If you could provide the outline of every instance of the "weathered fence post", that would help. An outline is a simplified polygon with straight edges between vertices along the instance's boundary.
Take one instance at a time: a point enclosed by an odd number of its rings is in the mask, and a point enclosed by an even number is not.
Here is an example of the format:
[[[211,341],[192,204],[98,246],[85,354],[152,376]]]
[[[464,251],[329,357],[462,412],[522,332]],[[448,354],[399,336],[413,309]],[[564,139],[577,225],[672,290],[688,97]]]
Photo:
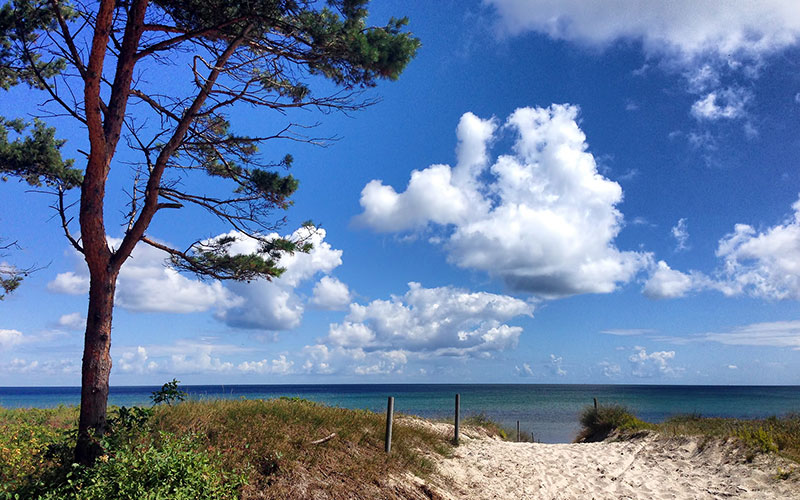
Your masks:
[[[594,408],[595,411],[597,411],[598,407],[597,398],[593,398]]]
[[[456,394],[455,399],[455,408],[454,439],[454,443],[457,447],[459,444],[459,437],[460,415],[460,394]]]
[[[394,397],[388,397],[387,416],[386,424],[385,443],[385,452],[388,453],[391,451],[392,427],[393,419]]]
[[[520,421],[518,420],[516,424],[516,435],[517,433],[516,440],[518,442],[520,442]]]

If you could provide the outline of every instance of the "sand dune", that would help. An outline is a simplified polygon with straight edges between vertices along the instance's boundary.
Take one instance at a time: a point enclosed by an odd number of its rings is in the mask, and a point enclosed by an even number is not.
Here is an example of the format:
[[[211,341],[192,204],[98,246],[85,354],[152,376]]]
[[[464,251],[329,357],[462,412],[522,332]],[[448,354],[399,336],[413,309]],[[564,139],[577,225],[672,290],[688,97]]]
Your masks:
[[[439,461],[439,471],[442,478],[440,494],[447,499],[471,500],[484,499],[596,499],[722,499],[733,498],[766,500],[777,499],[800,499],[800,467],[774,456],[759,455],[750,463],[746,462],[744,452],[727,443],[718,442],[702,445],[700,438],[665,438],[651,434],[628,441],[576,444],[511,443],[484,437],[465,438],[453,457]],[[777,479],[779,469],[795,469],[788,480]]]

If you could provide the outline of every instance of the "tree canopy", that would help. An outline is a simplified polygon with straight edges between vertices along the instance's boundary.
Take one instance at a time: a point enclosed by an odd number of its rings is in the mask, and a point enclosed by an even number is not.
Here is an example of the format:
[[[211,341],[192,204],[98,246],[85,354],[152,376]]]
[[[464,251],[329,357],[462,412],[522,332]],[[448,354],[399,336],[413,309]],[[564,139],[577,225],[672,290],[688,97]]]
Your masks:
[[[5,90],[22,85],[45,96],[37,118],[30,123],[15,117],[0,117],[0,173],[52,192],[62,231],[72,246],[84,256],[91,276],[82,375],[82,393],[77,458],[86,462],[98,452],[90,432],[103,433],[111,362],[109,351],[114,294],[118,272],[137,244],[144,243],[164,251],[175,268],[215,279],[247,280],[259,277],[269,279],[280,275],[279,258],[286,252],[309,251],[308,242],[278,238],[269,233],[284,222],[272,212],[288,208],[299,181],[283,171],[294,162],[290,154],[263,154],[262,146],[277,139],[315,143],[323,140],[308,136],[308,126],[291,121],[294,110],[310,108],[324,112],[357,110],[373,102],[364,92],[382,79],[396,79],[419,48],[419,41],[405,29],[406,19],[391,19],[383,26],[367,26],[368,0],[101,0],[95,1],[11,0],[0,7],[0,84]],[[149,231],[155,215],[191,207],[204,212],[245,236],[259,241],[259,251],[249,255],[233,255],[230,249],[236,237],[201,235],[185,248],[170,247]],[[253,136],[235,132],[231,114],[240,107],[259,108],[284,116],[285,125]],[[85,132],[77,161],[62,158],[63,143],[48,119],[72,119],[76,128]],[[106,226],[112,205],[124,215],[122,242],[110,248]],[[105,194],[110,177],[131,179],[123,209]],[[71,198],[70,190],[80,187],[80,199]]]

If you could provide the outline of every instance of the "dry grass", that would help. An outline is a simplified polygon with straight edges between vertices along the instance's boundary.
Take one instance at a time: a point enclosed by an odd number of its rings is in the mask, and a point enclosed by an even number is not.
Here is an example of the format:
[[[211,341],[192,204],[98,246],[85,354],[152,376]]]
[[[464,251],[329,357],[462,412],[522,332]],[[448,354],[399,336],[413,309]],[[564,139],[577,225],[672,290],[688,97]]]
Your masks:
[[[651,430],[667,436],[699,436],[707,440],[735,440],[741,443],[747,451],[747,456],[750,460],[758,453],[774,453],[796,462],[800,462],[800,414],[791,414],[781,417],[772,417],[760,419],[709,418],[694,414],[674,416],[659,424],[653,424],[640,420],[627,408],[617,405],[601,405],[596,409],[592,407],[585,408],[581,416],[582,429],[575,441],[594,441],[603,440],[613,433],[623,437],[632,435],[643,430]]]
[[[244,473],[248,484],[242,492],[242,499],[316,498],[406,498],[411,494],[393,480],[409,472],[422,477],[432,471],[432,464],[426,456],[431,453],[447,454],[451,445],[441,435],[431,430],[397,421],[394,426],[392,452],[388,455],[384,453],[385,416],[367,411],[335,408],[303,400],[285,398],[266,401],[256,400],[192,402],[157,409],[152,421],[154,429],[179,434],[194,433],[210,451],[220,453],[227,469]],[[333,433],[337,435],[322,444],[310,444]]]

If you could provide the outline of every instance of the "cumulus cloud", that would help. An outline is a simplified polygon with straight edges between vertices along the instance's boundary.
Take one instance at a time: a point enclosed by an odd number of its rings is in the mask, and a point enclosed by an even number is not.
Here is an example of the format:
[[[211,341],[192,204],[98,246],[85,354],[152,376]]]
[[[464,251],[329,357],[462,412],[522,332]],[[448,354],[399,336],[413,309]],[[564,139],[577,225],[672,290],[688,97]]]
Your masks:
[[[760,232],[745,224],[736,224],[733,231],[720,240],[716,254],[723,262],[723,281],[719,287],[724,293],[731,295],[745,293],[758,297],[770,299],[787,299],[800,300],[800,199],[792,205],[794,212],[789,220]]]
[[[686,218],[681,218],[673,228],[672,226],[671,233],[676,241],[676,246],[675,251],[677,252],[684,251],[688,249],[688,240],[689,236],[688,231],[688,224]]]
[[[752,93],[745,89],[737,88],[727,88],[710,92],[693,104],[691,109],[691,113],[697,120],[707,120],[730,119],[738,118],[744,116],[747,103],[752,99]]]
[[[522,331],[521,327],[507,325],[503,323],[517,316],[531,316],[533,311],[531,304],[513,297],[482,292],[470,292],[452,287],[424,288],[418,283],[410,282],[408,291],[402,296],[392,296],[390,300],[375,300],[366,305],[352,304],[344,322],[330,325],[327,343],[341,348],[388,352],[400,350],[455,356],[487,356],[494,352],[514,348]]]
[[[658,351],[648,354],[645,348],[640,346],[634,347],[635,353],[628,358],[632,366],[632,375],[645,378],[674,374],[675,370],[669,365],[669,361],[675,357],[675,351]]]
[[[309,253],[298,252],[291,255],[285,254],[277,264],[287,269],[280,278],[269,281],[261,279],[248,283],[234,282],[228,284],[228,289],[242,300],[237,304],[219,309],[215,317],[233,327],[259,329],[276,331],[292,329],[300,324],[305,308],[303,301],[296,292],[296,288],[320,273],[328,274],[342,263],[342,250],[335,249],[325,240],[326,230],[303,227],[289,235],[288,239],[309,241],[314,247]],[[258,250],[256,242],[237,233],[227,234],[238,238],[231,249],[231,253],[249,254]],[[337,288],[336,283],[342,284],[336,279],[329,288]],[[327,298],[342,298],[329,296]]]
[[[115,301],[118,306],[131,311],[142,312],[156,312],[189,313],[206,311],[216,306],[226,306],[238,299],[218,282],[207,283],[186,277],[165,265],[166,255],[161,251],[145,244],[139,244],[121,269],[118,280]],[[84,262],[76,258],[76,270],[58,274],[55,279],[47,284],[49,290],[60,293],[88,295],[89,283],[89,274]],[[121,243],[121,238],[108,238],[109,245],[113,248]]]
[[[314,248],[308,253],[284,254],[277,264],[286,269],[282,276],[271,281],[260,279],[249,282],[231,282],[224,285],[218,281],[207,282],[188,277],[167,266],[164,252],[147,245],[139,244],[120,271],[115,299],[118,306],[130,311],[145,312],[192,313],[216,310],[215,317],[233,327],[272,330],[276,331],[294,328],[300,324],[305,306],[302,298],[295,289],[319,274],[327,274],[342,263],[342,250],[333,249],[325,240],[325,230],[305,227],[297,230],[285,238],[308,241]],[[350,299],[348,287],[334,278],[324,277],[319,283],[312,300],[319,308],[344,308]],[[88,271],[83,261],[76,260],[77,270],[58,274],[48,285],[49,290],[62,293],[88,294]],[[232,255],[257,253],[259,249],[259,242],[239,232],[234,231],[221,235],[236,238],[229,251]],[[121,239],[107,238],[111,247],[119,245]],[[278,234],[274,233],[266,237],[278,238]]]
[[[697,286],[696,281],[691,275],[675,270],[671,269],[667,263],[663,261],[659,261],[650,275],[643,288],[643,292],[647,297],[655,299],[662,299],[683,297],[690,291]]]
[[[618,378],[622,372],[621,368],[619,364],[613,363],[607,361],[603,361],[597,364],[602,370],[604,376],[608,378]]]
[[[20,331],[11,329],[0,329],[0,346],[4,348],[4,349],[8,349],[17,344],[23,342],[23,335]]]
[[[356,219],[378,231],[410,230],[432,224],[441,226],[446,235],[437,239],[447,251],[449,261],[461,267],[481,270],[501,278],[513,289],[531,292],[548,298],[583,293],[606,293],[631,280],[650,260],[649,254],[618,250],[613,242],[621,229],[623,218],[616,206],[623,199],[621,186],[599,174],[594,157],[587,150],[586,139],[577,122],[578,108],[570,105],[554,105],[547,108],[518,108],[500,128],[494,119],[482,120],[470,113],[463,114],[458,129],[457,166],[436,165],[414,172],[405,191],[400,193],[376,180],[364,186],[360,202],[364,210]],[[491,166],[487,148],[500,129],[511,131],[517,137],[511,153],[499,156]],[[418,179],[436,176],[437,182],[423,182]],[[446,199],[447,210],[439,206]]]
[[[376,362],[369,364],[363,364],[355,367],[354,372],[359,375],[366,375],[387,374],[396,373],[401,374],[408,360],[405,352],[401,350],[394,350],[392,351],[382,352],[378,353],[379,358]]]
[[[141,374],[154,371],[158,368],[158,364],[154,361],[148,361],[149,357],[146,348],[142,346],[138,346],[135,350],[127,350],[118,358],[117,363],[120,371],[127,373],[136,373]]]
[[[351,301],[351,294],[348,286],[332,276],[323,276],[320,280],[314,287],[312,297],[309,303],[321,309],[336,310],[345,310]]]
[[[81,330],[85,329],[86,322],[86,318],[78,312],[73,313],[65,314],[59,317],[59,319],[57,323],[59,327],[65,328],[69,330]]]
[[[285,354],[281,354],[278,358],[270,360],[264,359],[260,361],[246,361],[241,363],[237,366],[237,370],[247,373],[285,375],[291,373],[294,361],[289,360]]]
[[[694,270],[687,273],[672,269],[666,262],[660,261],[652,268],[642,292],[649,297],[657,299],[682,297],[690,291],[709,289],[719,291],[728,296],[747,294],[754,297],[772,300],[800,300],[800,199],[792,205],[793,214],[783,222],[760,231],[747,224],[736,224],[733,231],[719,240],[716,255],[720,260],[720,264],[714,272],[709,275]]]

